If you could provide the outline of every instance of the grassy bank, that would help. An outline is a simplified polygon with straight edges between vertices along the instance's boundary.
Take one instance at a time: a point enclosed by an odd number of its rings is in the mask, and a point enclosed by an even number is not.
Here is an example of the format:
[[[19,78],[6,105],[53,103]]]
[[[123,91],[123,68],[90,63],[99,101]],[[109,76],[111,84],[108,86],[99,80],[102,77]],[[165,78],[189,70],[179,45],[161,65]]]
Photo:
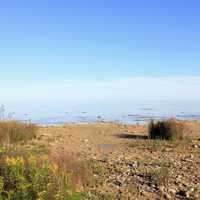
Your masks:
[[[13,121],[7,122],[0,122],[0,195],[0,199],[21,200],[29,200],[33,199],[44,200],[67,200],[84,199],[86,194],[85,195],[84,189],[90,182],[91,175],[85,164],[70,154],[64,151],[54,152],[45,155],[44,152],[37,151],[37,153],[33,152],[26,145],[26,144],[37,138],[38,126],[31,124],[26,124]]]

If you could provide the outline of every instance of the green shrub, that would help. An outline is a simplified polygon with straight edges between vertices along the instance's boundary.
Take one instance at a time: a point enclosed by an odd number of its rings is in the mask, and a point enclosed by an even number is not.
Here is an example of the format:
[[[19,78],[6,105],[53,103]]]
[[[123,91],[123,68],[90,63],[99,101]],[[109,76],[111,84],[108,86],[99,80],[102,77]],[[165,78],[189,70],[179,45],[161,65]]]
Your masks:
[[[32,124],[27,124],[15,121],[1,121],[0,124],[0,144],[8,145],[9,144],[14,144],[22,141],[25,142],[32,139],[36,137],[36,133],[38,128],[36,125]]]
[[[66,158],[64,159],[56,156],[58,155],[50,156],[45,156],[37,157],[33,155],[29,154],[21,153],[22,154],[11,152],[5,152],[0,155],[0,199],[21,200],[79,200],[84,199],[85,194],[81,188],[82,185],[85,184],[88,179],[84,179],[88,174],[85,168],[77,161],[71,160],[67,160],[71,157],[65,157],[65,153],[61,156]],[[77,173],[79,169],[82,173]],[[67,161],[72,164],[66,164]],[[76,181],[78,176],[79,178],[77,183]]]
[[[154,122],[153,119],[150,123],[148,128],[149,138],[152,139],[158,139],[175,140],[180,140],[184,138],[184,124],[181,122],[176,120],[170,119],[170,120]]]

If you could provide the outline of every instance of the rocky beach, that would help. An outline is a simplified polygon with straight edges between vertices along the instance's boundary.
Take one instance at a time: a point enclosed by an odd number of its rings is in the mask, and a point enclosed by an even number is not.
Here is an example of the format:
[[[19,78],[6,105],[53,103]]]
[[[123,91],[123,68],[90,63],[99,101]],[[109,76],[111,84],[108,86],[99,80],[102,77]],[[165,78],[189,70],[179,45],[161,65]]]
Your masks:
[[[58,126],[40,127],[38,137],[29,144],[30,148],[36,146],[47,151],[65,151],[88,163],[91,166],[95,180],[95,184],[87,188],[88,194],[91,194],[91,199],[165,199],[200,199],[200,193],[200,121],[185,121],[187,129],[186,134],[188,136],[186,140],[180,141],[150,140],[147,134],[147,125],[128,125],[109,123],[79,124],[67,124]],[[98,193],[98,196],[93,195]]]

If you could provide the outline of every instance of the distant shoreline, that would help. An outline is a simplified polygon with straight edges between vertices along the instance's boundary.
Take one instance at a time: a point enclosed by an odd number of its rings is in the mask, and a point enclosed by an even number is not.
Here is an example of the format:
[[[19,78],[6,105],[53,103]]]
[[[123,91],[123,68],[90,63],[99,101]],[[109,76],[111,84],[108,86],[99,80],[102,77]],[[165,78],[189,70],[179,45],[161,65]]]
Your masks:
[[[147,126],[151,120],[150,118],[149,120],[143,121],[138,121],[140,122],[129,124],[131,123],[125,123],[118,121],[96,121],[90,122],[70,122],[52,123],[53,124],[48,123],[46,124],[42,123],[30,122],[37,125],[38,125],[42,127],[56,127],[65,126],[82,125],[114,125],[131,126]],[[198,122],[196,123],[200,122],[200,119],[177,119],[175,119],[181,121],[186,122],[191,122],[193,123]],[[152,117],[152,120],[157,121],[170,119],[174,119],[176,118],[157,119],[153,119]],[[26,124],[26,121],[22,121],[20,122],[25,122]],[[30,123],[29,121],[28,123]]]

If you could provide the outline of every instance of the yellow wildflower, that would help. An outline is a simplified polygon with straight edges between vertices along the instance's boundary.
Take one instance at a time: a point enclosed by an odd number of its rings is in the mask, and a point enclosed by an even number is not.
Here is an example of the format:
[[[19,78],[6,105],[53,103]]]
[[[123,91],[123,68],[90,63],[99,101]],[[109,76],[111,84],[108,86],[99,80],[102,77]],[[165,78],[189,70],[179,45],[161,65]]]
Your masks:
[[[15,157],[17,158],[13,157],[6,157],[6,162],[9,166],[13,166],[18,164],[23,165],[24,165],[24,161],[22,157]]]

